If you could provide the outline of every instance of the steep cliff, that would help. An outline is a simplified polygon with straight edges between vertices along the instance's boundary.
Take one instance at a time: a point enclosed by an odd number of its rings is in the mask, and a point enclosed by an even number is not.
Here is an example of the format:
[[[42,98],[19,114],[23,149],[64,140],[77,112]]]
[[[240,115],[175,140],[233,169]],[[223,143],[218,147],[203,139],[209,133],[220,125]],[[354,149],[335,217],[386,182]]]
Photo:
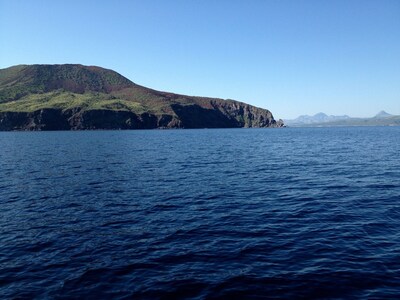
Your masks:
[[[137,85],[114,71],[101,68],[78,65],[21,65],[0,70],[0,130],[73,130],[96,129],[141,129],[164,128],[224,128],[247,127],[283,127],[283,121],[275,121],[270,111],[232,100],[225,100],[213,98],[195,97],[157,91]]]

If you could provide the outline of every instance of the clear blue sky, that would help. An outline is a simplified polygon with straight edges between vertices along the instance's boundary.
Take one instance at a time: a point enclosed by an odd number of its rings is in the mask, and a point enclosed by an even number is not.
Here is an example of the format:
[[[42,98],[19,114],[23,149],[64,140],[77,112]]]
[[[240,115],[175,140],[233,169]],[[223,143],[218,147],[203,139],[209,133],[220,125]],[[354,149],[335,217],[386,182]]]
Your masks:
[[[60,0],[44,1],[0,0],[0,69],[16,64],[55,63],[77,63],[102,66],[113,69],[139,84],[160,90],[186,94],[236,99],[271,110],[276,118],[294,118],[301,114],[314,114],[321,111],[330,114],[348,114],[352,116],[372,116],[382,109],[393,114],[400,114],[400,0],[289,1],[243,0],[119,1],[90,1]]]

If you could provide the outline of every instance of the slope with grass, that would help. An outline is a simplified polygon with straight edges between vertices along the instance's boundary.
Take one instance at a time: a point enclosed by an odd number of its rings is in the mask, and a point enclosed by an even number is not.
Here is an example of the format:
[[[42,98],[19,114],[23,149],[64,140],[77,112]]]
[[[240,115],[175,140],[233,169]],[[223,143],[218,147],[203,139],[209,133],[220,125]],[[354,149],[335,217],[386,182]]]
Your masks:
[[[270,111],[232,100],[224,100],[215,98],[195,97],[157,91],[137,85],[116,72],[99,67],[67,64],[68,65],[20,65],[0,70],[0,130],[65,130],[96,129],[129,129],[162,128],[211,128],[244,127],[280,127],[284,125],[281,121],[275,121]]]

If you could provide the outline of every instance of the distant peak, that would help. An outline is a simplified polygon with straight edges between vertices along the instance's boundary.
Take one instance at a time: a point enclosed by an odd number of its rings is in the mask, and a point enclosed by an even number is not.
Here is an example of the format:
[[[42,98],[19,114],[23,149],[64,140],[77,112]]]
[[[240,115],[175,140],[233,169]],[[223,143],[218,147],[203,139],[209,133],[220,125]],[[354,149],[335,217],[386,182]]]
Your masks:
[[[388,113],[383,110],[381,111],[377,114],[376,113],[375,118],[384,118],[394,116]]]

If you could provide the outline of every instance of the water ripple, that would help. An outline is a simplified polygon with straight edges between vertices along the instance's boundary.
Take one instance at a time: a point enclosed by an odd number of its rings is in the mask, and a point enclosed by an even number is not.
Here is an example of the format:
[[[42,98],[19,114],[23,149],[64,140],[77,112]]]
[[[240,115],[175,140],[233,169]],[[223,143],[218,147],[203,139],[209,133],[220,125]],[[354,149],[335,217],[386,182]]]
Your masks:
[[[371,128],[313,128],[274,130],[204,130],[60,132],[24,133],[0,133],[0,202],[2,206],[0,217],[0,297],[4,299],[43,298],[200,299],[344,299],[396,299],[400,293],[400,204],[400,149],[400,128]]]

